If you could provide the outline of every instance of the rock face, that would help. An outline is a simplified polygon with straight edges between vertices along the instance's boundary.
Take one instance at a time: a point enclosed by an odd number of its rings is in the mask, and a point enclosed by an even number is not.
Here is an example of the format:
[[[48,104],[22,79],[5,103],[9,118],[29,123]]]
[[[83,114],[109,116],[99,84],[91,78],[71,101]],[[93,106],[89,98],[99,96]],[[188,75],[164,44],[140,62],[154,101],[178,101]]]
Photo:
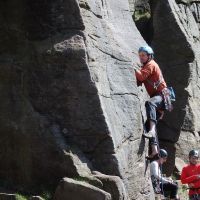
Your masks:
[[[62,18],[70,18],[69,22],[64,24],[59,24],[59,16],[63,14],[63,10],[66,6],[59,3],[48,3],[47,8],[45,3],[39,3],[34,1],[27,3],[23,1],[7,1],[1,3],[1,15],[0,19],[1,23],[1,43],[0,53],[1,71],[0,75],[1,79],[1,99],[0,108],[1,112],[0,121],[1,126],[0,130],[1,134],[0,160],[2,164],[0,168],[0,177],[5,179],[15,184],[23,184],[27,185],[54,183],[64,176],[69,175],[73,175],[76,171],[72,162],[63,151],[64,138],[60,143],[61,126],[57,109],[61,109],[62,104],[61,100],[66,106],[68,93],[64,97],[59,97],[59,93],[65,94],[64,90],[55,87],[63,86],[65,68],[60,60],[56,68],[53,64],[59,56],[59,50],[49,65],[48,60],[50,52],[46,52],[53,44],[50,38],[53,35],[59,34],[58,29],[64,30],[68,29],[84,28],[80,15],[78,4],[71,2],[72,9],[67,14],[62,16]],[[65,59],[70,61],[70,55],[74,55],[72,62],[75,69],[80,54],[84,55],[84,48],[80,48],[83,43],[80,36],[77,36],[69,41],[77,41],[77,51],[67,48],[69,57]],[[69,118],[60,113],[60,117],[66,120]],[[43,12],[44,7],[49,9],[49,12]],[[65,38],[70,37],[71,32],[67,31],[68,36]],[[64,89],[70,88],[70,83]],[[49,173],[52,177],[49,182]],[[37,20],[32,14],[37,15]],[[71,77],[74,75],[66,72]],[[6,14],[9,9],[9,16]],[[79,59],[84,59],[81,55]],[[62,113],[67,113],[65,109]],[[76,49],[76,43],[73,48]],[[60,83],[56,85],[56,81]],[[70,99],[74,99],[71,95]],[[67,61],[65,65],[67,68]],[[63,105],[66,109],[68,107]]]
[[[85,182],[76,181],[72,179],[66,178],[64,178],[60,183],[56,190],[54,198],[54,200],[64,200],[68,199],[79,200],[111,200],[111,196],[110,194]]]
[[[140,138],[143,130],[142,119],[142,110],[135,79],[132,68],[132,64],[138,62],[137,53],[137,48],[145,43],[131,17],[128,0],[87,0],[40,1],[8,0],[0,2],[0,66],[1,70],[0,77],[0,91],[1,95],[0,104],[0,131],[1,135],[0,146],[0,178],[8,180],[17,185],[25,185],[29,187],[43,185],[54,185],[63,177],[83,177],[100,186],[101,182],[93,178],[90,171],[94,169],[109,175],[119,176],[123,181],[128,199],[149,199],[153,196],[148,175],[144,177],[144,164],[145,142]]]
[[[166,115],[164,120],[159,127],[159,134],[161,142],[161,146],[170,150],[171,159],[168,167],[167,168],[167,173],[169,174],[174,170],[171,166],[175,160],[174,156],[177,155],[178,157],[187,159],[188,153],[192,148],[199,149],[199,129],[200,131],[199,122],[200,117],[199,114],[199,99],[200,95],[199,86],[200,82],[199,77],[200,62],[199,58],[200,46],[199,40],[200,38],[198,22],[195,19],[195,15],[199,16],[199,11],[193,9],[195,5],[178,4],[173,0],[168,0],[166,1],[153,1],[152,5],[154,37],[152,43],[154,47],[157,59],[161,67],[169,85],[174,87],[176,92],[177,98],[174,111]],[[175,149],[174,144],[177,144]]]
[[[26,186],[30,188],[43,185],[56,185],[62,177],[80,178],[89,183],[91,195],[96,190],[101,191],[101,198],[126,199],[152,199],[153,195],[148,173],[144,177],[144,156],[146,149],[145,141],[141,139],[143,127],[145,93],[138,90],[132,66],[138,62],[137,49],[146,43],[140,34],[133,21],[132,16],[136,8],[146,9],[149,5],[148,1],[126,0],[54,0],[49,1],[21,0],[0,1],[0,112],[0,178],[18,186]],[[158,127],[161,147],[167,148],[170,154],[170,165],[166,166],[166,171],[169,175],[173,170],[171,166],[175,161],[175,154],[182,159],[187,159],[188,151],[192,148],[198,148],[200,131],[199,118],[200,78],[199,74],[200,60],[199,5],[197,1],[151,0],[151,21],[147,20],[151,35],[146,35],[155,50],[157,60],[161,67],[169,85],[174,87],[177,95],[177,99],[173,113],[168,113]],[[74,181],[64,179],[65,190],[60,184],[59,189],[66,193]],[[91,174],[94,169],[107,175],[97,175]],[[79,181],[75,183],[83,187]],[[56,196],[60,195],[57,191]]]
[[[64,0],[60,1],[9,0],[0,2],[0,92],[1,96],[0,101],[0,178],[18,186],[26,186],[30,188],[34,186],[49,185],[55,186],[62,177],[82,178],[88,185],[82,185],[79,180],[76,184],[87,189],[87,193],[92,195],[96,190],[101,199],[152,199],[153,195],[148,173],[144,177],[144,156],[146,149],[145,141],[141,139],[143,127],[145,93],[138,90],[132,66],[138,62],[137,53],[139,46],[146,44],[135,25],[132,18],[135,8],[149,9],[149,1],[125,0]],[[200,131],[199,118],[200,78],[199,74],[200,60],[199,4],[195,1],[182,1],[168,0],[162,1],[152,0],[151,5],[151,21],[147,20],[151,35],[145,36],[155,49],[156,58],[162,69],[168,84],[175,88],[177,99],[173,113],[168,113],[158,127],[161,147],[167,148],[170,155],[169,165],[165,169],[169,175],[173,170],[171,166],[175,161],[175,155],[186,160],[188,152],[191,148],[198,148]],[[75,182],[71,179],[65,179],[57,189],[64,193],[57,192],[55,198],[61,198]],[[97,175],[91,174],[94,169],[107,175]],[[73,185],[73,196],[76,190]]]
[[[127,195],[124,185],[121,179],[117,176],[110,176],[102,174],[98,172],[96,173],[95,171],[95,177],[102,181],[103,185],[103,190],[111,194],[112,200],[124,200],[124,199],[128,200],[130,199]]]
[[[186,166],[186,164],[183,160],[178,157],[176,157],[175,162],[175,169],[174,172],[175,170],[174,174],[178,177],[176,178],[180,179],[181,173],[184,166]]]
[[[14,194],[0,193],[0,199],[3,200],[17,200],[17,198],[15,194]]]
[[[139,191],[137,198],[144,198],[141,194],[146,193],[148,194],[148,190],[141,191],[141,186],[144,182],[147,183],[144,179],[137,179],[139,182],[134,181],[138,173],[144,172],[144,160],[139,161],[137,164],[135,162],[141,141],[141,132],[143,128],[141,122],[141,114],[138,109],[140,105],[134,78],[130,72],[131,60],[137,61],[137,50],[140,45],[144,44],[144,42],[132,21],[130,13],[125,10],[129,10],[128,1],[115,1],[102,3],[101,1],[87,1],[87,7],[85,7],[85,2],[81,0],[81,11],[85,27],[86,46],[88,54],[88,62],[91,78],[94,82],[97,89],[102,110],[104,114],[108,133],[109,133],[96,148],[92,150],[90,155],[92,162],[96,169],[106,174],[117,175],[123,178],[131,198]],[[137,166],[134,171],[132,166]],[[123,19],[119,16],[123,15]]]
[[[39,196],[33,196],[28,200],[45,200]]]

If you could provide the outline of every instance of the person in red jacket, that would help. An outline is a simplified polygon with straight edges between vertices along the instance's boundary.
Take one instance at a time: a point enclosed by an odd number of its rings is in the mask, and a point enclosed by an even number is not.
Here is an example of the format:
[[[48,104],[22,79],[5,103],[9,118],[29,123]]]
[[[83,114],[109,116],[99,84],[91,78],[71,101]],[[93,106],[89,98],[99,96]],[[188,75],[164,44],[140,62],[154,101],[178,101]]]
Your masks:
[[[200,200],[200,164],[198,164],[199,152],[196,150],[191,150],[189,153],[189,165],[185,166],[182,170],[181,177],[181,182],[184,184],[188,184],[189,188],[190,188],[189,192],[189,196],[190,200]]]
[[[138,85],[138,86],[144,84],[148,94],[149,94],[150,98],[145,104],[147,116],[147,118],[149,125],[149,131],[148,133],[144,133],[143,136],[150,139],[151,138],[150,142],[152,147],[152,153],[151,157],[153,157],[158,154],[157,143],[156,145],[155,139],[156,125],[161,113],[163,114],[163,110],[165,110],[165,105],[164,100],[162,95],[162,91],[167,87],[166,83],[164,79],[161,71],[158,65],[154,60],[154,53],[151,47],[147,46],[139,48],[139,55],[140,61],[142,65],[141,69],[135,69],[135,73]]]

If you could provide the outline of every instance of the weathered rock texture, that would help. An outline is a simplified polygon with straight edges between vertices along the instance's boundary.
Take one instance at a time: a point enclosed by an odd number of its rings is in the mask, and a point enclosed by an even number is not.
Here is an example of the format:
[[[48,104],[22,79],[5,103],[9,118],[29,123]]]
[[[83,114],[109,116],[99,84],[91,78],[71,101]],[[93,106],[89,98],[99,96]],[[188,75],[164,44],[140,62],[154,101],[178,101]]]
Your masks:
[[[53,200],[65,200],[69,199],[78,200],[110,200],[112,199],[110,194],[85,182],[77,181],[68,178],[64,178],[60,183],[56,190]]]
[[[126,199],[128,200],[130,199],[127,195],[124,185],[121,179],[117,176],[110,176],[102,174],[98,172],[93,172],[96,178],[97,178],[102,181],[103,185],[103,190],[111,194],[112,200],[122,200]]]
[[[109,133],[91,152],[91,154],[87,156],[92,157],[92,164],[99,170],[107,174],[118,175],[124,179],[130,195],[133,198],[143,198],[141,194],[138,196],[134,197],[134,192],[139,191],[142,193],[148,193],[148,191],[141,191],[141,186],[145,182],[142,177],[136,184],[134,176],[144,170],[144,161],[139,159],[139,164],[134,161],[138,159],[136,155],[137,155],[141,140],[141,131],[143,128],[141,122],[141,114],[138,109],[140,104],[137,94],[137,90],[134,79],[130,72],[131,60],[137,61],[137,50],[140,45],[144,44],[136,28],[132,22],[131,16],[129,12],[128,2],[116,1],[109,2],[105,1],[103,4],[99,1],[87,1],[87,8],[83,2],[80,4],[85,26],[86,47],[88,52],[88,64],[92,80],[93,80],[97,89],[108,132]]]
[[[155,50],[157,60],[161,67],[169,85],[174,87],[176,92],[177,98],[174,111],[167,114],[164,120],[159,127],[159,135],[162,147],[166,147],[170,153],[170,161],[167,170],[168,175],[173,171],[172,164],[174,164],[176,154],[181,158],[187,159],[188,152],[193,148],[199,148],[199,134],[200,128],[199,123],[200,117],[199,113],[200,83],[199,75],[200,63],[199,57],[200,49],[199,36],[200,36],[198,23],[195,19],[195,15],[199,17],[199,11],[196,9],[194,4],[188,5],[182,4],[177,4],[174,0],[158,1],[152,1],[153,25],[154,32],[152,44]],[[177,144],[175,149],[174,144]]]
[[[25,186],[29,188],[42,185],[56,185],[62,177],[80,178],[102,191],[107,192],[114,199],[151,199],[153,196],[148,174],[144,177],[144,163],[145,143],[141,138],[143,128],[142,117],[145,94],[138,90],[133,72],[132,65],[138,63],[137,50],[139,46],[146,44],[136,27],[132,17],[136,7],[147,10],[149,5],[148,1],[128,0],[62,0],[50,1],[2,0],[0,4],[0,104],[0,178],[17,186]],[[167,148],[170,154],[169,165],[165,167],[168,175],[173,171],[172,165],[175,161],[175,155],[183,159],[187,158],[188,151],[192,148],[199,148],[200,127],[199,123],[200,89],[200,40],[199,24],[200,20],[199,5],[198,1],[151,0],[151,18],[148,22],[148,28],[142,33],[155,50],[156,58],[162,69],[167,82],[175,88],[177,99],[173,113],[168,113],[159,125],[159,136],[161,147]],[[93,170],[99,171],[107,175],[94,176]]]
[[[0,178],[8,180],[16,185],[26,185],[27,187],[51,184],[55,185],[62,177],[81,177],[101,187],[102,182],[91,175],[91,170],[97,170],[109,175],[119,176],[123,181],[127,195],[131,199],[151,199],[152,193],[149,177],[144,177],[144,160],[145,144],[141,137],[143,129],[141,109],[135,79],[132,68],[132,64],[138,62],[137,53],[137,48],[145,43],[131,17],[128,0],[70,0],[40,1],[9,0],[0,2],[0,92],[1,96],[0,103],[0,132],[1,136],[0,145]]]
[[[14,194],[0,193],[0,199],[3,200],[17,200],[17,198],[15,194]]]
[[[144,163],[145,143],[141,138],[143,127],[142,121],[143,105],[146,95],[138,90],[131,65],[138,63],[137,50],[139,46],[146,44],[136,27],[132,18],[136,7],[142,9],[149,5],[148,1],[124,0],[62,0],[50,1],[2,0],[0,4],[0,112],[0,178],[17,186],[25,186],[29,188],[42,185],[56,185],[62,177],[80,178],[114,199],[152,199],[153,195],[148,174],[144,177]],[[199,123],[200,117],[199,111],[200,103],[200,77],[199,73],[200,61],[199,3],[197,1],[151,0],[151,19],[148,23],[148,27],[143,34],[155,49],[156,58],[162,69],[167,82],[175,88],[177,99],[173,113],[168,113],[158,127],[161,147],[167,148],[170,155],[169,164],[166,168],[167,175],[172,173],[176,155],[183,159],[187,158],[188,151],[192,148],[199,148],[200,127]],[[93,169],[106,174],[94,176]]]

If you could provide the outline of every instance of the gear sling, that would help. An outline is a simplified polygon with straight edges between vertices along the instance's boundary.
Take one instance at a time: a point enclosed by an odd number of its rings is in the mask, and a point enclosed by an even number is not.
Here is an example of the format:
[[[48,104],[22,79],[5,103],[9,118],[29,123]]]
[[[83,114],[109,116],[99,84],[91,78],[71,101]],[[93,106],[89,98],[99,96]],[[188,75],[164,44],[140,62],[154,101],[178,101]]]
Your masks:
[[[172,101],[175,101],[175,93],[173,88],[172,87],[168,87],[166,88],[165,88],[162,90],[160,95],[162,96],[164,102],[165,110],[167,110],[171,112],[173,109]],[[159,80],[157,82],[153,82],[148,79],[147,80],[148,83],[152,86],[153,86],[154,89],[157,90],[161,83],[162,83],[164,79],[163,80],[163,76],[161,76]]]

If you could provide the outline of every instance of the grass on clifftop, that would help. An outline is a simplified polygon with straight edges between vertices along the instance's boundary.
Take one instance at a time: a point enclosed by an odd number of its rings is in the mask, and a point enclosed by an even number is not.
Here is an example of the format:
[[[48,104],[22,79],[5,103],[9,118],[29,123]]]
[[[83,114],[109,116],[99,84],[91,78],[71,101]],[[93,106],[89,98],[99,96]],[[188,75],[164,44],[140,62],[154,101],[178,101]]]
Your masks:
[[[17,200],[27,200],[32,196],[40,196],[45,200],[51,200],[53,196],[55,188],[55,186],[47,187],[41,185],[38,187],[26,188],[22,186],[17,186],[12,184],[10,181],[6,180],[0,179],[0,190],[2,193],[6,193],[15,194]]]
[[[142,20],[145,19],[147,20],[151,18],[151,16],[150,12],[147,11],[143,13],[138,12],[140,11],[135,11],[133,16],[133,20],[136,22],[142,19]]]
[[[40,195],[44,200],[48,200],[52,199],[52,196],[50,192],[46,191],[45,191]],[[19,193],[16,194],[16,199],[19,200],[28,200],[31,196],[24,195]]]
[[[16,194],[16,199],[19,200],[28,200],[28,198],[27,197],[20,194]]]

